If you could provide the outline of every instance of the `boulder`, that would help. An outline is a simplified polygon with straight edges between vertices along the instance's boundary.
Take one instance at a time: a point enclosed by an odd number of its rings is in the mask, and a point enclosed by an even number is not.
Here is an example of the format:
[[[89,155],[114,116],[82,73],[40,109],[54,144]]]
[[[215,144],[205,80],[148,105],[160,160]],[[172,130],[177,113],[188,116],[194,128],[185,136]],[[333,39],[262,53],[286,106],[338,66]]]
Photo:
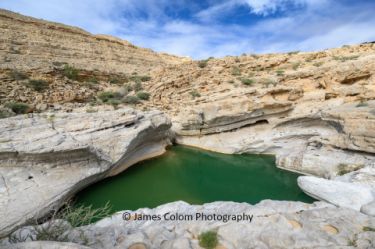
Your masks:
[[[362,206],[369,203],[375,199],[374,193],[374,189],[368,186],[357,183],[344,182],[340,181],[330,180],[325,179],[311,176],[302,176],[298,178],[298,186],[307,194],[314,198],[331,203],[338,206],[343,207],[354,209],[359,211]]]

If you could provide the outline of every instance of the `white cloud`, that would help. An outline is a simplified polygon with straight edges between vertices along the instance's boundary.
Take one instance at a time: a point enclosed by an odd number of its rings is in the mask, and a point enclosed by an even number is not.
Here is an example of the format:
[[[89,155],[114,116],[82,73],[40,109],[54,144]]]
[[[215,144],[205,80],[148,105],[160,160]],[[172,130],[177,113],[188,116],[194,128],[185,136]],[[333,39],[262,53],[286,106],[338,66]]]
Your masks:
[[[343,5],[337,0],[232,0],[217,2],[204,10],[199,12],[191,19],[180,19],[166,14],[166,10],[172,11],[184,8],[195,8],[191,2],[186,0],[175,1],[129,0],[40,0],[36,1],[24,0],[1,0],[0,7],[36,17],[82,27],[92,33],[103,33],[118,36],[140,46],[151,48],[158,51],[193,57],[198,59],[213,56],[238,55],[244,53],[275,52],[298,50],[315,50],[372,40],[375,40],[375,17],[372,12],[374,4],[369,7],[362,5],[356,7]],[[246,26],[221,23],[215,19],[223,15],[231,15],[238,5],[248,6],[250,12],[259,16],[257,22]],[[281,10],[290,4],[301,7],[296,11],[290,12],[286,11],[280,18],[269,15],[276,10]]]

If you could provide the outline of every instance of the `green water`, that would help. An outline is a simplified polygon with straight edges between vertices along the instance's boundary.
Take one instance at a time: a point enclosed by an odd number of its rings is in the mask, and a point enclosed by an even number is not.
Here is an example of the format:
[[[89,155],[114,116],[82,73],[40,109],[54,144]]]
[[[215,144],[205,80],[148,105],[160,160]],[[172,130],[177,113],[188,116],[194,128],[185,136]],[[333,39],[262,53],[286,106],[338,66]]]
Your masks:
[[[133,210],[143,207],[154,207],[169,202],[180,200],[193,204],[199,204],[216,201],[226,201],[247,202],[253,204],[265,199],[302,201],[310,203],[314,201],[298,188],[296,181],[298,174],[276,169],[274,156],[254,155],[227,155],[181,146],[173,146],[163,156],[139,163],[133,166],[117,176],[104,180],[89,187],[77,195],[77,204],[92,205],[99,208],[109,201],[113,207],[113,211],[128,210]]]

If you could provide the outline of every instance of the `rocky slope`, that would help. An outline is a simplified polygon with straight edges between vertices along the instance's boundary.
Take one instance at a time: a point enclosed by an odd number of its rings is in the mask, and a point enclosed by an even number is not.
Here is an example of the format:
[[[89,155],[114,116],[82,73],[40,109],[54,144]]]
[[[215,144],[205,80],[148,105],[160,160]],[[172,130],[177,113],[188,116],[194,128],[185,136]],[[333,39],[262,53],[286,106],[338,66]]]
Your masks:
[[[0,208],[0,237],[6,235],[20,225],[44,216],[52,209],[60,206],[64,201],[83,188],[97,181],[121,172],[130,166],[140,161],[162,154],[169,143],[169,129],[171,125],[169,119],[163,114],[156,111],[144,114],[130,109],[96,113],[37,114],[31,117],[19,116],[2,120],[0,127]]]
[[[120,81],[124,83],[129,75],[148,75],[154,70],[165,65],[177,64],[189,59],[170,55],[157,53],[150,50],[137,47],[124,40],[104,35],[93,35],[79,28],[23,16],[15,13],[0,9],[0,79],[1,83],[0,96],[0,103],[4,104],[8,100],[29,103],[35,108],[37,104],[53,104],[70,102],[77,103],[90,101],[97,91],[104,89],[98,82],[102,82],[104,87],[112,85],[108,82]],[[42,93],[36,92],[24,85],[27,81],[21,81],[26,78],[36,80],[43,80],[47,83],[49,90]],[[64,65],[68,65],[80,70],[78,76],[71,79],[64,77]],[[37,107],[43,109],[47,107]]]

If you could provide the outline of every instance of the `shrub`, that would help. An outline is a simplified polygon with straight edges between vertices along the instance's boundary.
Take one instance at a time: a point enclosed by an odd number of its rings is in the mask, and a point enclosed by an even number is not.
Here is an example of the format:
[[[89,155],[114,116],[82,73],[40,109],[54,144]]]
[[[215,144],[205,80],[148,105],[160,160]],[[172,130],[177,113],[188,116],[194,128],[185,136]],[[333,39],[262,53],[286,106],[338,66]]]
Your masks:
[[[47,89],[49,86],[48,82],[47,82],[44,80],[29,80],[29,81],[26,85],[36,91],[41,92]]]
[[[208,232],[201,233],[198,238],[199,240],[199,245],[204,248],[207,249],[211,249],[215,248],[218,244],[218,240],[217,233],[216,231],[206,231]]]
[[[94,76],[93,76],[89,78],[87,82],[93,84],[98,84],[99,83],[98,79]]]
[[[121,105],[121,101],[118,99],[110,99],[107,101],[107,105],[108,104],[112,105],[115,109],[117,108],[120,103]]]
[[[192,90],[190,93],[190,94],[193,98],[197,97],[200,97],[201,96],[199,92],[196,90]]]
[[[72,80],[77,80],[78,78],[79,70],[75,68],[74,67],[69,65],[65,65],[64,68],[63,72],[66,77]]]
[[[139,99],[144,100],[149,100],[150,94],[148,92],[140,91],[142,92],[138,92],[136,95]]]
[[[232,75],[237,76],[241,75],[241,71],[239,67],[235,66],[233,67],[232,68]]]
[[[121,99],[122,97],[123,96],[119,93],[118,92],[106,91],[107,92],[103,92],[99,93],[98,97],[102,102],[106,103],[112,99]]]
[[[300,67],[301,63],[299,62],[295,63],[293,63],[292,67],[295,71],[296,70]]]
[[[375,232],[375,228],[370,227],[366,226],[365,227],[364,226],[362,230],[366,232],[370,231],[371,232]]]
[[[323,65],[325,63],[321,62],[317,62],[313,64],[315,67],[319,67]]]
[[[92,208],[92,206],[74,206],[70,203],[66,203],[60,210],[53,210],[50,219],[42,225],[38,225],[37,221],[33,227],[33,234],[26,237],[20,237],[23,235],[20,233],[15,233],[10,236],[10,241],[13,243],[21,242],[30,239],[33,241],[50,241],[69,242],[73,242],[69,235],[69,230],[73,227],[78,227],[88,225],[100,219],[107,217],[111,214],[111,207],[108,202],[104,207],[98,208]],[[78,229],[77,232],[80,232],[80,237],[81,243],[86,244],[88,243],[88,239],[85,235],[83,231]]]
[[[6,104],[5,103],[5,108],[6,107],[12,110],[14,113],[19,114],[25,114],[30,109],[29,105],[25,104],[26,103],[15,102],[11,102]]]
[[[236,64],[237,63],[241,62],[240,61],[240,60],[237,56],[235,59]]]
[[[277,76],[281,76],[284,75],[284,70],[277,70],[276,72]]]
[[[135,76],[131,76],[129,79],[132,81],[137,82],[143,82],[150,81],[151,79],[151,77],[149,76],[143,76],[133,75]]]
[[[136,81],[138,82],[135,82],[133,86],[133,90],[137,92],[143,90],[142,83],[140,81]]]
[[[205,68],[207,66],[208,62],[208,60],[202,60],[198,62],[198,66],[201,68]]]
[[[124,103],[131,104],[138,104],[140,101],[138,97],[136,96],[126,96],[123,100]]]
[[[13,80],[24,80],[29,78],[28,75],[27,75],[24,73],[16,70],[12,70],[12,71],[8,73],[9,77]]]
[[[246,85],[251,85],[255,82],[254,81],[253,79],[245,78],[241,78],[241,82]]]
[[[368,103],[364,101],[360,101],[356,106],[357,107],[367,107],[368,105]]]
[[[287,55],[292,55],[300,53],[300,51],[292,51],[287,53],[289,54]]]
[[[344,62],[350,60],[355,60],[359,58],[359,56],[357,55],[354,55],[350,56],[334,56],[333,58],[334,60],[338,60],[342,62]]]

